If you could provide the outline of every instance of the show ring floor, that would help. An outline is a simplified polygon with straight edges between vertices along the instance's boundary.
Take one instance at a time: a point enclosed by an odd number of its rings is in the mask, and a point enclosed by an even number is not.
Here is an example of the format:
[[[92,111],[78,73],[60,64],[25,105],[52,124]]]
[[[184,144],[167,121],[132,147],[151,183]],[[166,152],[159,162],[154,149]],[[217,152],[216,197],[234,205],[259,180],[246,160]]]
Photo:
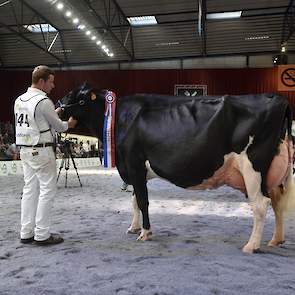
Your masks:
[[[19,244],[20,200],[23,183],[22,175],[0,176],[0,295],[29,294],[71,295],[80,294],[111,295],[144,294],[149,295],[234,294],[289,295],[295,293],[295,223],[293,219],[286,225],[286,243],[281,248],[273,249],[266,246],[272,235],[274,220],[272,209],[268,211],[262,244],[263,254],[246,255],[240,249],[248,239],[252,229],[252,213],[243,195],[231,188],[225,187],[210,191],[187,191],[160,180],[152,180],[149,184],[150,216],[154,240],[146,242],[136,242],[136,236],[125,233],[132,219],[131,193],[120,191],[122,182],[116,170],[104,170],[101,166],[96,168],[78,168],[83,188],[80,187],[75,171],[69,170],[68,188],[64,188],[65,172],[62,170],[52,216],[52,231],[61,233],[66,240],[63,244],[47,247]]]

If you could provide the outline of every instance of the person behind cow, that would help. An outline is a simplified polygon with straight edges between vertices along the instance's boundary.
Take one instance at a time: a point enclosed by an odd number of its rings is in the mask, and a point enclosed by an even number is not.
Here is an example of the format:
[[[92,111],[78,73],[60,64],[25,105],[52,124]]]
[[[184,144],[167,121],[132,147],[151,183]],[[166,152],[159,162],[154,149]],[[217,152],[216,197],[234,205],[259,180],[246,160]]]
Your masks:
[[[50,233],[51,220],[50,220],[52,207],[57,188],[56,180],[57,176],[56,167],[56,161],[53,147],[54,135],[55,131],[60,132],[64,132],[69,128],[73,128],[78,122],[71,117],[67,122],[59,119],[58,115],[61,111],[60,107],[54,111],[54,104],[47,96],[54,87],[54,71],[45,65],[40,65],[35,68],[32,73],[32,84],[25,93],[19,96],[16,100],[14,105],[15,121],[15,129],[16,143],[20,148],[20,158],[22,162],[24,178],[24,182],[23,193],[21,203],[21,220],[20,243],[33,243],[39,245],[48,245],[57,244],[63,242],[63,238],[59,235]]]
[[[85,143],[84,141],[83,143],[84,157],[89,157],[90,149],[90,143],[88,139]]]

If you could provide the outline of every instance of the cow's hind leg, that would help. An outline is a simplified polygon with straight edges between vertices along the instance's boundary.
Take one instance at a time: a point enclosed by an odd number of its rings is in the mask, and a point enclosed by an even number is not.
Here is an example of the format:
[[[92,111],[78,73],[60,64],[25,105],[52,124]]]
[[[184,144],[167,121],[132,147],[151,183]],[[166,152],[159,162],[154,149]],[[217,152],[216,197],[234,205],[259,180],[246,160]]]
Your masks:
[[[284,243],[284,227],[283,212],[282,207],[280,204],[281,199],[283,195],[283,188],[279,187],[278,187],[271,192],[271,202],[275,215],[275,227],[272,239],[271,240],[268,244],[268,246],[274,247]]]
[[[140,233],[141,232],[140,217],[140,211],[137,202],[135,194],[133,194],[132,197],[133,216],[132,222],[130,226],[127,231],[127,233],[136,234]]]
[[[248,242],[243,248],[243,252],[247,253],[251,253],[258,252],[259,250],[262,237],[265,220],[266,215],[268,206],[270,202],[270,199],[265,197],[261,194],[262,195],[256,195],[256,197],[251,200],[250,203],[253,213],[253,227],[252,232],[250,238]]]
[[[251,235],[249,240],[247,244],[243,248],[243,252],[247,253],[251,253],[256,252],[259,250],[263,232],[264,224],[268,206],[270,202],[270,199],[264,196],[261,191],[261,174],[254,170],[252,164],[245,153],[242,158],[240,164],[241,171],[244,179],[249,200],[253,213],[253,227]]]

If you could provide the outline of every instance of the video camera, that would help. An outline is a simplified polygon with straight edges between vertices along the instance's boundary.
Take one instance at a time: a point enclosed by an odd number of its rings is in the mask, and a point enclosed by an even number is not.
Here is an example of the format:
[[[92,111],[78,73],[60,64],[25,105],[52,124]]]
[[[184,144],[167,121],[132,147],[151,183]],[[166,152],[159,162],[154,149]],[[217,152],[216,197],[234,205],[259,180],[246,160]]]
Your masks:
[[[70,154],[72,154],[72,152],[76,143],[75,139],[71,138],[61,138],[63,137],[59,134],[58,133],[57,140],[57,147],[59,148],[60,152],[67,156]]]
[[[67,139],[64,139],[66,140],[60,142],[59,145],[60,151],[65,154],[69,154],[71,151],[71,149],[74,144],[74,143]]]

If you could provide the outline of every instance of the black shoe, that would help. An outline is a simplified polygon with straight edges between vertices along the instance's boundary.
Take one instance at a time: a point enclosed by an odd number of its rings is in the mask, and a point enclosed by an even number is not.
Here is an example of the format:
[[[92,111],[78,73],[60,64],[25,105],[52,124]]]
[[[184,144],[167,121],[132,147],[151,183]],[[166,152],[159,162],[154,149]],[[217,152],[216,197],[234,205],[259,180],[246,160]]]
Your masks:
[[[53,245],[58,244],[63,242],[64,240],[60,235],[56,234],[51,234],[51,235],[48,239],[40,241],[34,240],[34,244],[37,245],[42,246]]]
[[[30,237],[32,238],[20,239],[20,242],[23,244],[27,244],[35,242],[34,241],[34,237]]]

